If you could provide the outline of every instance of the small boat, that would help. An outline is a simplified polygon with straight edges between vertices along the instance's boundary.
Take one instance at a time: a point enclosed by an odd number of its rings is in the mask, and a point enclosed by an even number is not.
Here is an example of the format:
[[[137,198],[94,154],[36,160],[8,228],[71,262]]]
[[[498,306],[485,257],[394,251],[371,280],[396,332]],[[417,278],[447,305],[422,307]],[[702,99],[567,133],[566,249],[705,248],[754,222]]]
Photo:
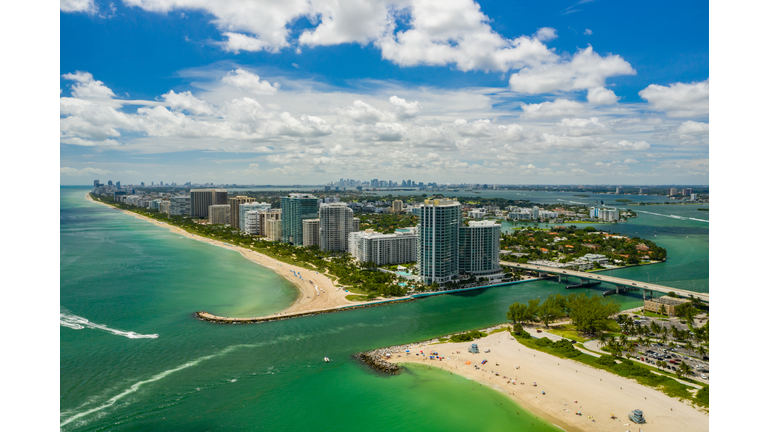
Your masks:
[[[326,362],[330,362],[330,359],[326,356],[325,358],[324,356],[324,361]]]

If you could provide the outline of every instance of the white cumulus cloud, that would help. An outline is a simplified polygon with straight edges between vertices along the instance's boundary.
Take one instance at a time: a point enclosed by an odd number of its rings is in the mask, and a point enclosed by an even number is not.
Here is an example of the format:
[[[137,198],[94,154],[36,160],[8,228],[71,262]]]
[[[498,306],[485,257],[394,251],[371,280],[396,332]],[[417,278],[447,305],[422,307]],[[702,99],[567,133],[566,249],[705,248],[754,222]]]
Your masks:
[[[60,10],[64,12],[76,12],[95,13],[97,10],[93,0],[60,0]]]
[[[700,122],[690,121],[690,120],[682,123],[678,126],[677,133],[682,134],[703,134],[709,132],[709,124]]]
[[[524,113],[524,117],[528,119],[541,119],[563,117],[577,115],[583,111],[584,105],[578,102],[565,99],[557,99],[553,102],[545,102],[538,104],[521,104],[521,107]]]
[[[604,87],[596,87],[588,90],[587,97],[588,102],[592,104],[599,105],[610,105],[618,103],[618,98],[614,92]]]
[[[82,99],[88,99],[113,98],[115,95],[113,91],[104,85],[103,81],[94,80],[92,74],[86,72],[76,71],[78,72],[61,75],[64,79],[76,82],[70,86],[73,96]]]
[[[195,115],[211,115],[214,111],[212,106],[206,102],[197,98],[189,91],[179,93],[175,93],[172,89],[168,93],[161,96],[169,107],[173,109],[183,110]]]
[[[222,78],[222,82],[235,87],[250,94],[263,95],[268,95],[275,94],[280,87],[279,83],[270,83],[266,80],[262,80],[259,76],[248,71],[239,68],[234,71],[230,71],[227,75]]]
[[[696,117],[707,116],[709,113],[709,79],[701,82],[687,83],[675,83],[669,86],[665,86],[653,84],[640,91],[639,95],[648,102],[653,110],[666,112],[667,116],[672,117]]]
[[[604,86],[606,79],[613,76],[632,75],[636,73],[629,63],[617,55],[609,55],[603,58],[589,47],[578,52],[568,61],[564,61],[523,68],[520,72],[511,75],[509,82],[512,90],[523,93],[532,94],[546,93],[558,91],[569,91],[580,90]]]

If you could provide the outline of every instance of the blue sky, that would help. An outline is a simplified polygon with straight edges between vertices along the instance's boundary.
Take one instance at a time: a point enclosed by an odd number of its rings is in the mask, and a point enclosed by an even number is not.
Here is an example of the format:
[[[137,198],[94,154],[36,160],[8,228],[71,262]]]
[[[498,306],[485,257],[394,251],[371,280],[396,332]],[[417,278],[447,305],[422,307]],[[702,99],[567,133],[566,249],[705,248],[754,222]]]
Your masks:
[[[114,1],[62,0],[60,18],[61,184],[86,184],[97,178],[133,183],[143,181],[284,184],[304,183],[321,184],[339,178],[498,183],[579,184],[709,184],[709,10],[704,2],[543,1],[539,2],[449,0],[327,1],[288,0],[284,1],[134,0]]]

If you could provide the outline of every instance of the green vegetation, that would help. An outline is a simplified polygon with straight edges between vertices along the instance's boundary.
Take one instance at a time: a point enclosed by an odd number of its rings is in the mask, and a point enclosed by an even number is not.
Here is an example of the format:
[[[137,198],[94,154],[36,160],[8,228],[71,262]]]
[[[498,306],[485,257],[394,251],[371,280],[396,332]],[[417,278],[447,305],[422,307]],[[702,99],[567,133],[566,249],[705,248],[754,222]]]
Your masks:
[[[360,221],[360,230],[371,229],[385,234],[390,233],[394,233],[396,229],[400,228],[413,227],[418,223],[418,217],[412,214],[400,213],[379,214],[373,213],[364,213],[359,215]]]
[[[389,273],[379,272],[369,263],[356,264],[349,254],[326,252],[320,250],[318,246],[306,247],[298,247],[286,243],[272,242],[248,235],[225,225],[212,225],[198,223],[189,217],[168,215],[157,211],[115,202],[111,197],[91,195],[92,199],[178,227],[193,234],[253,250],[286,263],[299,266],[322,273],[326,273],[340,285],[347,287],[352,291],[364,295],[348,296],[352,300],[371,299],[378,297],[402,296],[407,294],[407,289],[397,284],[402,280]],[[428,288],[418,283],[412,283],[416,291],[424,291]]]
[[[573,196],[578,197],[590,197],[590,195],[584,194],[576,194]]]
[[[614,201],[621,203],[628,203],[633,201],[629,199],[628,199],[615,199]]]
[[[707,208],[698,208],[697,211],[703,211],[707,212],[710,210]],[[707,396],[708,398],[708,395]]]
[[[584,293],[579,293],[566,296],[560,294],[550,295],[540,306],[540,299],[529,300],[528,305],[516,302],[510,305],[507,318],[515,324],[525,322],[529,323],[543,321],[547,325],[555,317],[569,316],[575,329],[582,334],[593,335],[612,329],[610,317],[620,311],[620,305],[613,300],[595,296],[588,296]]]
[[[671,397],[681,400],[686,400],[702,407],[709,408],[708,386],[706,385],[694,395],[688,391],[691,387],[681,383],[670,377],[658,375],[652,372],[651,368],[628,359],[623,359],[607,355],[597,358],[579,351],[566,341],[562,340],[554,343],[547,338],[536,339],[516,338],[519,342],[527,347],[559,357],[571,359],[598,369],[602,369],[623,377],[635,380],[639,383],[656,389]]]
[[[450,342],[466,342],[481,338],[487,336],[487,333],[482,332],[477,330],[475,330],[465,333],[455,334],[449,337]]]
[[[628,264],[640,264],[643,260],[664,261],[667,253],[665,249],[648,240],[635,237],[630,238],[605,231],[599,231],[592,227],[578,228],[575,224],[567,227],[556,227],[551,229],[541,229],[525,228],[502,234],[500,245],[502,249],[511,250],[529,254],[516,258],[517,263],[525,263],[536,260],[545,260],[558,261],[564,263],[569,262],[588,254],[602,254],[612,261],[616,260]],[[515,259],[513,256],[509,256],[504,259]]]

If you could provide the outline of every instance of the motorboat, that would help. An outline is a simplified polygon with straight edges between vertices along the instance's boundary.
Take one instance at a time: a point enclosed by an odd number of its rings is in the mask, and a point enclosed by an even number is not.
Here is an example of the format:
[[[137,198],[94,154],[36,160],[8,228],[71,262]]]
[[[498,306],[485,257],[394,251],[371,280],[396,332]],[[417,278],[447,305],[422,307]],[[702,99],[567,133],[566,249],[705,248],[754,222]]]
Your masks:
[[[326,362],[330,362],[331,360],[326,356],[325,358],[324,356],[324,361]]]

